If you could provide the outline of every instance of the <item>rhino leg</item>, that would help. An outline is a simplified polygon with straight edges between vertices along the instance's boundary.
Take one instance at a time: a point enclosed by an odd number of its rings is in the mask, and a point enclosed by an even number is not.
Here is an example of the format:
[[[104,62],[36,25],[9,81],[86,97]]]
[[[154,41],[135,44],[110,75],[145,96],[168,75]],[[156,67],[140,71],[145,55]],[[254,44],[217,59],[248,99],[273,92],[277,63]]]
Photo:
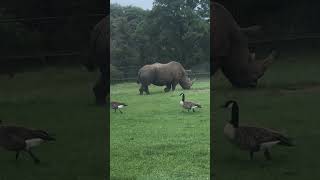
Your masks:
[[[171,88],[171,84],[167,84],[165,89],[164,90],[165,92],[169,92]]]
[[[144,86],[144,90],[148,96],[150,94],[149,91],[148,86]]]
[[[142,85],[141,86],[139,89],[140,95],[144,95],[143,94],[144,89]]]
[[[93,89],[94,95],[95,93],[96,103],[98,105],[104,105],[106,104],[107,88],[108,88],[107,81],[107,71],[105,67],[103,66],[101,66],[100,69],[100,77],[98,81],[96,83]]]
[[[178,83],[179,82],[174,82],[172,85],[172,91],[175,91],[176,86]]]

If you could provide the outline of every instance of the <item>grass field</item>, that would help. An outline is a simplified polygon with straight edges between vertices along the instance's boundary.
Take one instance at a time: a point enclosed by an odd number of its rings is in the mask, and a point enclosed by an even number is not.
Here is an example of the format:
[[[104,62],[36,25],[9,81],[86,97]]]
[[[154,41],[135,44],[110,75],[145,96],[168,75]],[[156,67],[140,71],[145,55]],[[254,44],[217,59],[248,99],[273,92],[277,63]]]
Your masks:
[[[15,162],[15,153],[0,149],[0,180],[44,180],[82,180],[103,179],[106,173],[107,163],[105,159],[106,153],[106,142],[107,138],[106,134],[106,109],[93,106],[93,100],[91,88],[98,74],[96,73],[89,73],[80,68],[55,68],[45,69],[40,72],[32,72],[17,74],[16,78],[10,79],[4,75],[0,76],[1,89],[0,90],[0,119],[3,119],[4,124],[13,124],[27,127],[44,129],[56,135],[57,141],[34,148],[34,153],[38,156],[41,161],[39,165],[35,165],[30,157],[26,154],[22,154],[19,160]]]
[[[163,93],[163,87],[149,86],[151,95],[139,96],[139,86],[135,83],[124,83],[111,86],[111,100],[128,103],[128,107],[123,110],[123,115],[110,109],[111,123],[111,179],[118,180],[130,179],[145,180],[189,180],[193,179],[198,180],[202,180],[209,179],[209,163],[210,159],[209,155],[210,147],[209,129],[210,95],[210,85],[209,80],[199,80],[193,85],[192,90],[185,90],[186,100],[193,100],[200,103],[204,107],[196,112],[191,112],[183,111],[179,104],[181,98],[179,95],[182,91],[180,86],[173,92]]]
[[[213,120],[215,125],[214,134],[214,167],[215,179],[220,180],[236,180],[241,179],[277,180],[320,179],[320,164],[319,160],[320,142],[320,120],[318,115],[320,95],[320,68],[319,54],[306,56],[302,55],[293,57],[281,58],[272,65],[261,80],[257,89],[233,89],[221,74],[215,77],[214,82],[215,91],[213,92],[214,104]],[[234,99],[238,101],[240,109],[240,124],[246,124],[273,128],[284,132],[295,139],[297,146],[292,148],[282,147],[274,147],[271,153],[273,161],[265,161],[262,153],[256,153],[253,161],[249,161],[249,153],[241,151],[235,148],[226,140],[223,134],[223,130],[226,120],[230,120],[230,112],[217,108],[229,99]]]

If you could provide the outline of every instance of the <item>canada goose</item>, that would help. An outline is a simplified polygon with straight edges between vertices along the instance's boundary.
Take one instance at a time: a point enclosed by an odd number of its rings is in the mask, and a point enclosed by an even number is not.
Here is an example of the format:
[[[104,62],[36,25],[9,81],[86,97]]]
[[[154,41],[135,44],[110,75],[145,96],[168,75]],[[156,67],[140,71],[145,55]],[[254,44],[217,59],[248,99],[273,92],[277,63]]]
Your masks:
[[[112,103],[111,101],[111,108],[115,110],[116,113],[117,108],[120,112],[121,114],[122,112],[120,109],[124,108],[125,106],[129,106],[128,105],[124,103],[118,102],[113,101]]]
[[[264,155],[267,160],[271,160],[270,150],[272,146],[277,144],[282,145],[289,146],[293,146],[293,144],[289,138],[276,131],[270,129],[264,128],[244,126],[239,126],[239,108],[236,101],[231,100],[226,102],[222,107],[225,108],[232,108],[231,119],[224,127],[224,134],[233,144],[237,145],[240,149],[250,151],[250,159],[253,159],[253,152],[264,151]]]
[[[179,96],[183,95],[182,96],[182,101],[181,99],[180,104],[183,108],[188,110],[188,112],[192,109],[193,112],[195,112],[195,108],[201,108],[201,105],[190,101],[185,101],[185,97],[184,93],[181,93]]]
[[[25,151],[26,152],[31,156],[35,163],[39,163],[41,161],[32,153],[31,148],[41,144],[42,142],[49,141],[53,141],[56,139],[52,137],[48,134],[48,133],[42,130],[36,130],[28,129],[23,127],[11,126],[0,126],[0,146],[5,149],[11,151],[15,151],[16,153],[16,160],[17,160],[21,151]]]

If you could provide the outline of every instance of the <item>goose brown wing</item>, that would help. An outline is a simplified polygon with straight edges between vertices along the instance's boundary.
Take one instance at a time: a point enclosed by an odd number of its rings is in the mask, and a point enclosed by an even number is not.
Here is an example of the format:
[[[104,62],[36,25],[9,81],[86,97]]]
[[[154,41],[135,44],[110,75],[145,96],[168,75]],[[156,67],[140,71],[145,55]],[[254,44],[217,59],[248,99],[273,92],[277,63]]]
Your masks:
[[[185,108],[190,109],[192,107],[193,103],[188,101],[184,101],[183,106]]]
[[[117,102],[111,102],[111,106],[113,109],[118,107],[119,105],[119,103]]]
[[[20,139],[25,140],[35,138],[41,138],[45,140],[49,138],[51,138],[50,137],[47,132],[40,130],[34,130],[22,127],[14,126],[4,126],[0,128],[0,130],[2,133],[3,134],[11,137],[15,139],[19,138]]]
[[[191,106],[196,106],[201,108],[201,105],[190,101],[184,101],[184,105],[189,108],[193,107]]]
[[[201,108],[201,105],[196,103],[194,103],[194,105],[200,108]]]
[[[20,137],[13,134],[10,134],[6,137],[8,138],[4,147],[9,150],[19,150],[25,148],[26,144],[24,139]]]
[[[112,109],[113,108],[118,108],[119,105],[127,106],[127,104],[119,102],[111,102]]]
[[[236,130],[235,135],[234,143],[238,145],[240,149],[247,150],[258,150],[259,146],[259,144],[257,142],[255,137],[250,129],[240,127]]]
[[[0,146],[8,150],[19,150],[24,148],[25,147],[25,143],[24,139],[14,134],[7,131],[3,128],[1,128],[0,131]]]
[[[239,127],[238,131],[239,131],[240,134],[244,134],[249,137],[250,137],[251,141],[255,141],[256,144],[259,144],[267,142],[275,141],[279,141],[283,143],[290,141],[285,136],[278,132],[270,129],[254,127],[249,127],[243,126],[245,127]]]
[[[6,126],[2,127],[2,128],[5,134],[15,137],[18,137],[24,140],[32,138],[34,138],[31,133],[32,130],[22,127],[12,126]]]

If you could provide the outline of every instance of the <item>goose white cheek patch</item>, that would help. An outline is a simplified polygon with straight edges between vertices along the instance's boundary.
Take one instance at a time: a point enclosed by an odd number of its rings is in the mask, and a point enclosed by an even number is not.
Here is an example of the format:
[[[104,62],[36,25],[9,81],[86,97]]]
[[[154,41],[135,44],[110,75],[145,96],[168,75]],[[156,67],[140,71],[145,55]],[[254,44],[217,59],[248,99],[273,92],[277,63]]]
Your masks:
[[[123,105],[119,105],[118,108],[123,108],[125,106]]]

